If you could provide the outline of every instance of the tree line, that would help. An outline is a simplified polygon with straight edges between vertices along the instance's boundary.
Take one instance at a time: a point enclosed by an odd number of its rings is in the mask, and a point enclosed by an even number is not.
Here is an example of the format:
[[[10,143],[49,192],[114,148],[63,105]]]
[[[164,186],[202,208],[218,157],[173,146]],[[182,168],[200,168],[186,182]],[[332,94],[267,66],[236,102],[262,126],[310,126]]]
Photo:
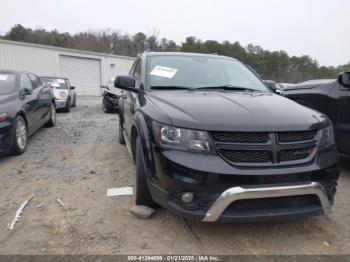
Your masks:
[[[214,53],[236,58],[255,69],[264,79],[274,80],[278,82],[285,82],[296,83],[312,79],[325,78],[335,78],[338,73],[346,70],[350,71],[350,64],[333,67],[320,66],[318,62],[307,55],[299,56],[290,56],[286,51],[271,51],[263,49],[262,47],[251,44],[244,47],[238,41],[234,42],[225,41],[223,42],[212,40],[203,41],[193,36],[188,36],[182,44],[177,44],[175,41],[164,38],[158,38],[155,34],[148,36],[141,32],[131,35],[110,30],[93,31],[76,33],[77,34],[62,33],[56,30],[50,31],[43,29],[34,29],[26,28],[19,24],[17,24],[10,29],[7,33],[0,37],[1,39],[25,42],[91,51],[119,55],[123,55],[135,57],[147,50],[162,52],[167,51],[195,52],[204,53]]]

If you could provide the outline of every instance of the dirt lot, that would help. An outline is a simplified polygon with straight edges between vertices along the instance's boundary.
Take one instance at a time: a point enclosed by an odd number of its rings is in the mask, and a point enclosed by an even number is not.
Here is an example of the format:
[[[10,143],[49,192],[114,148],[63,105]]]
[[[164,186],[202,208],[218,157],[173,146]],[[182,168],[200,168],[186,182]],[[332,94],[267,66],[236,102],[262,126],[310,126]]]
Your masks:
[[[342,171],[334,211],[328,218],[324,217],[309,218],[296,221],[250,224],[208,224],[186,221],[161,208],[151,220],[140,220],[132,216],[129,211],[133,203],[133,197],[106,197],[106,189],[114,187],[133,186],[134,166],[125,146],[119,145],[117,141],[117,123],[118,115],[103,113],[100,104],[102,98],[81,98],[70,114],[58,113],[58,125],[50,129],[44,128],[32,137],[26,153],[17,157],[7,157],[0,160],[0,254],[201,254],[205,253],[216,254],[350,254],[350,160],[342,160]],[[21,219],[11,232],[7,227],[20,204],[33,193],[35,196],[25,210]],[[57,202],[57,197],[64,202],[64,207]]]

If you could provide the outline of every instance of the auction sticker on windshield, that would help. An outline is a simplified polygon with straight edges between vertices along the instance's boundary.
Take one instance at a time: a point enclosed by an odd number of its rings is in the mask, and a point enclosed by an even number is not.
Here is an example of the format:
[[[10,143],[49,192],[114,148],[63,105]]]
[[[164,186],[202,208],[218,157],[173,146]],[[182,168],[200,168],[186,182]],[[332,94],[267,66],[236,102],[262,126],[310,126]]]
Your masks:
[[[0,81],[6,81],[8,77],[8,75],[0,74]]]
[[[161,66],[157,66],[151,71],[150,75],[158,76],[168,78],[173,78],[175,74],[176,74],[178,70],[177,69]]]

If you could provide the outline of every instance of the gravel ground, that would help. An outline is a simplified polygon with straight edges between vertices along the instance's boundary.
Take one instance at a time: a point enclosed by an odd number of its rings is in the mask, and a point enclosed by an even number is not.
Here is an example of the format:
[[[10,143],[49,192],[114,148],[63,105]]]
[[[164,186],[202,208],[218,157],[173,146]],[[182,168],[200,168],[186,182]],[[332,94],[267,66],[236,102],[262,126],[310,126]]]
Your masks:
[[[341,164],[342,171],[333,213],[327,218],[322,216],[294,221],[248,224],[208,224],[186,221],[161,208],[151,220],[140,220],[131,215],[129,211],[133,204],[133,197],[106,197],[106,189],[114,187],[133,186],[134,166],[125,146],[119,145],[117,141],[117,125],[118,115],[102,113],[101,98],[79,98],[77,107],[68,114],[59,113],[57,126],[53,128],[43,128],[30,139],[27,152],[17,157],[10,156],[0,160],[0,254],[181,254],[329,254],[350,254],[350,190],[350,161],[344,159]],[[7,228],[20,204],[33,193],[33,198],[25,209],[21,219],[12,231]],[[57,198],[63,202],[64,206],[57,202]]]

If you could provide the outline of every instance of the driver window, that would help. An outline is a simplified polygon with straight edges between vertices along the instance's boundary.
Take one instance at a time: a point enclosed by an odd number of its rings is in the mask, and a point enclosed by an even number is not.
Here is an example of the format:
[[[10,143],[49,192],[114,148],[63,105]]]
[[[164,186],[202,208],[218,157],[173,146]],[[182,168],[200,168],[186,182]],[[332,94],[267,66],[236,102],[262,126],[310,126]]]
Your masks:
[[[26,74],[22,74],[21,79],[21,89],[24,90],[25,88],[29,90],[33,90],[33,87],[32,82],[28,77]]]
[[[41,86],[42,84],[40,79],[36,76],[32,74],[28,74],[29,77],[32,83],[33,87],[33,89],[35,89]]]
[[[136,66],[138,62],[138,60],[136,60],[133,64],[130,70],[129,75],[133,75],[135,71]]]
[[[134,71],[133,75],[136,79],[140,80],[141,76],[141,60],[139,59],[136,66],[135,73]]]

